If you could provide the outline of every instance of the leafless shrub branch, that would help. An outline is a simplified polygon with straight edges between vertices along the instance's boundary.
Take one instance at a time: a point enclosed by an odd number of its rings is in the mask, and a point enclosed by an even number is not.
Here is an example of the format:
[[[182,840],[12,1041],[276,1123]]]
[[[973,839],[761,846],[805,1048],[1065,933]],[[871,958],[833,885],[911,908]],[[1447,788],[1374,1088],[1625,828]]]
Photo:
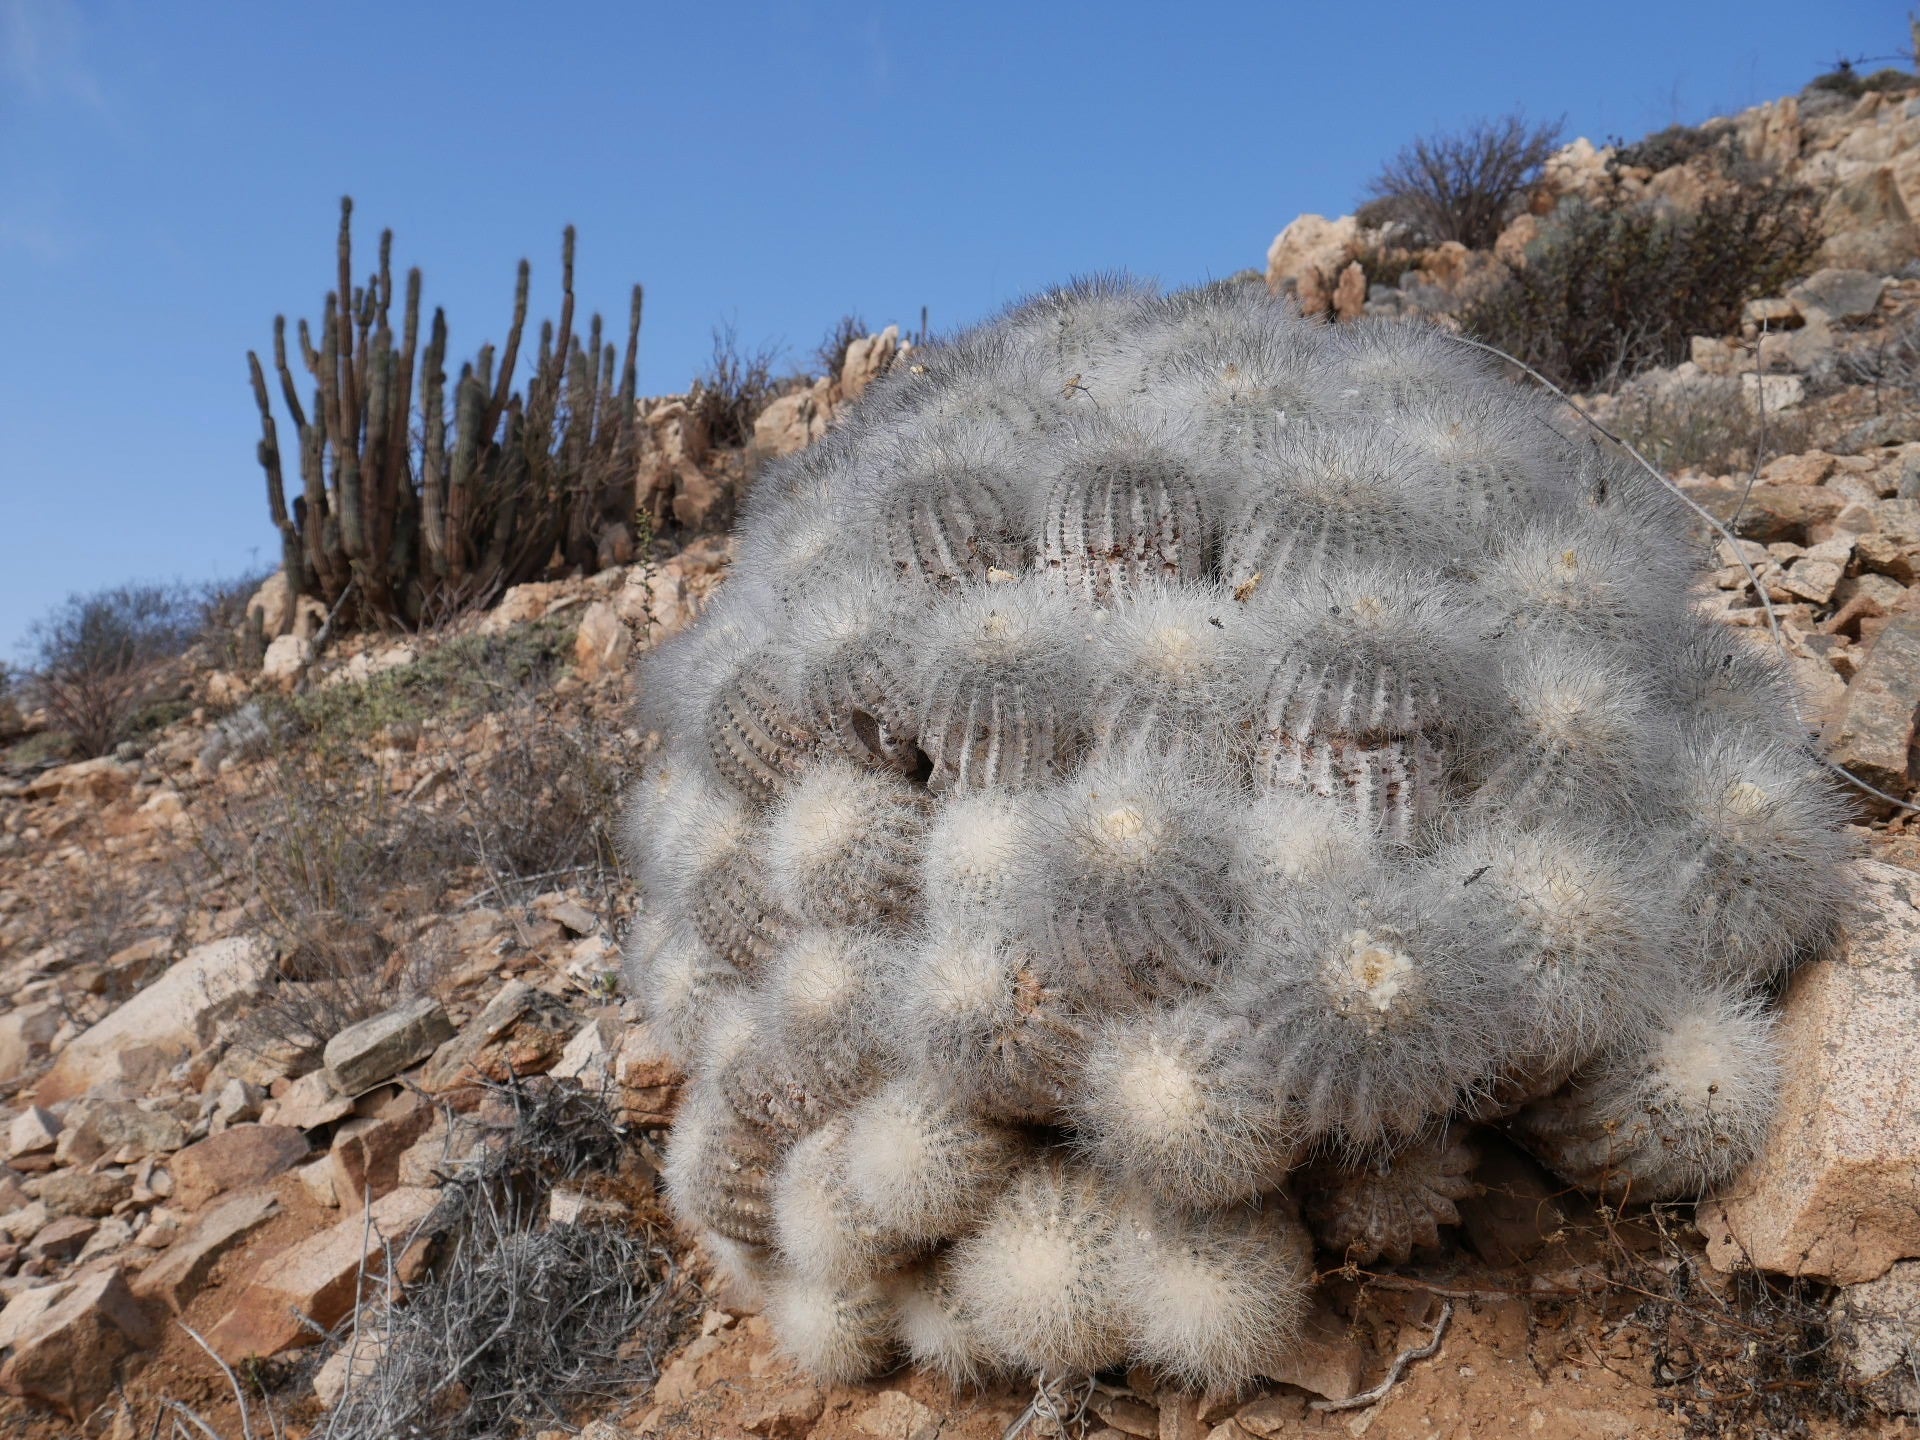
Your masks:
[[[1561,123],[1532,124],[1517,114],[1474,124],[1456,133],[1443,133],[1415,140],[1387,162],[1367,187],[1371,212],[1367,219],[1400,221],[1425,243],[1458,242],[1476,250],[1493,245],[1516,203],[1537,181],[1544,163],[1559,145]]]

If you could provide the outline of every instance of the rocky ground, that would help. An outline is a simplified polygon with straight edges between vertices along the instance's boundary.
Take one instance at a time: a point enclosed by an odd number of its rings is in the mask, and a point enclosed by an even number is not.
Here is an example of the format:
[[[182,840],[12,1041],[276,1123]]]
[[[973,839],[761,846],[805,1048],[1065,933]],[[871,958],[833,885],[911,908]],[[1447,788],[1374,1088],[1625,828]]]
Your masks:
[[[1617,1215],[1568,1192],[1494,1132],[1478,1135],[1485,1186],[1445,1248],[1391,1274],[1339,1267],[1293,1372],[1251,1397],[1162,1395],[1148,1375],[1103,1375],[1083,1387],[953,1389],[906,1371],[855,1388],[813,1384],[777,1353],[758,1308],[670,1238],[651,1180],[680,1079],[619,995],[617,944],[632,903],[612,856],[609,806],[649,749],[628,718],[630,658],[688,622],[729,563],[721,524],[756,455],[715,448],[682,399],[651,403],[641,501],[676,540],[645,561],[512,590],[495,607],[418,636],[319,641],[324,620],[269,583],[256,599],[277,638],[257,672],[200,657],[182,714],[104,759],[64,763],[40,716],[11,722],[0,782],[0,1384],[0,1434],[197,1434],[181,1406],[216,1433],[381,1434],[342,1420],[386,1384],[377,1355],[404,1351],[410,1302],[435,1318],[478,1235],[476,1194],[512,1193],[517,1236],[595,1224],[631,1237],[650,1299],[578,1398],[521,1406],[527,1433],[906,1440],[1030,1433],[1219,1440],[1329,1433],[1391,1437],[1913,1433],[1920,1388],[1920,840],[1908,810],[1860,797],[1862,906],[1844,950],[1803,968],[1786,999],[1790,1075],[1785,1118],[1763,1159],[1710,1204]],[[1767,643],[1766,594],[1802,688],[1802,719],[1838,762],[1891,796],[1913,795],[1920,686],[1920,357],[1919,273],[1920,97],[1878,91],[1792,98],[1724,122],[1739,144],[1823,189],[1829,235],[1817,274],[1750,305],[1739,333],[1698,337],[1689,360],[1587,401],[1594,415],[1656,453],[1710,422],[1747,447],[1741,466],[1697,445],[1675,468],[1688,495],[1731,527],[1699,603]],[[1429,251],[1398,286],[1365,288],[1357,221],[1302,217],[1275,241],[1266,281],[1338,316],[1436,306],[1501,256]],[[754,452],[803,446],[902,349],[892,332],[857,342],[842,376],[791,390],[758,418]],[[1580,141],[1555,162],[1554,185],[1602,184],[1608,156]],[[623,1127],[615,1148],[551,1138],[565,1125]],[[484,1399],[477,1373],[435,1401],[440,1418]],[[1653,193],[1685,196],[1685,175],[1626,175]]]

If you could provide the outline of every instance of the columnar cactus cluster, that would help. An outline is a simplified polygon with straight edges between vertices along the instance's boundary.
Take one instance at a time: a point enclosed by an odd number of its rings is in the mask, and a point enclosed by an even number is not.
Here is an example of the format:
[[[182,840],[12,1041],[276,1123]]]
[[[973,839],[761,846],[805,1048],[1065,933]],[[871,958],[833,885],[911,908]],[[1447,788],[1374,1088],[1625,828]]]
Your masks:
[[[1394,1263],[1435,1242],[1474,1190],[1472,1126],[1502,1126],[1575,1183],[1627,1198],[1689,1197],[1739,1167],[1767,1127],[1776,1088],[1767,995],[1790,966],[1826,942],[1845,895],[1835,799],[1795,730],[1778,668],[1688,605],[1694,562],[1667,494],[1440,332],[1394,324],[1314,325],[1245,285],[1167,295],[1095,282],[1046,295],[899,368],[817,445],[769,469],[742,525],[735,573],[696,626],[646,661],[643,700],[664,747],[629,811],[627,838],[646,893],[628,977],[691,1077],[667,1156],[672,1203],[716,1255],[764,1287],[782,1341],[820,1374],[852,1378],[909,1357],[963,1379],[995,1371],[1053,1375],[1137,1362],[1192,1386],[1235,1386],[1283,1362],[1311,1289],[1315,1254]]]

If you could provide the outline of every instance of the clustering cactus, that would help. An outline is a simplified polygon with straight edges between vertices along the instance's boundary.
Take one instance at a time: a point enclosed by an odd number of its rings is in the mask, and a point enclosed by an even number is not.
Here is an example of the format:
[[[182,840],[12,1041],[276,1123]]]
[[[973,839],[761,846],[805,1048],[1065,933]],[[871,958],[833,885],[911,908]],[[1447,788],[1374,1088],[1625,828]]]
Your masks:
[[[647,908],[630,946],[630,979],[692,1075],[666,1173],[674,1206],[720,1258],[763,1286],[784,1343],[824,1375],[857,1376],[905,1354],[963,1380],[996,1370],[1061,1374],[1132,1361],[1196,1386],[1235,1386],[1281,1360],[1309,1295],[1314,1240],[1337,1257],[1396,1263],[1437,1240],[1473,1190],[1470,1125],[1502,1125],[1578,1185],[1641,1199],[1688,1196],[1730,1174],[1759,1143],[1775,1092],[1766,990],[1827,938],[1845,895],[1835,796],[1794,732],[1774,665],[1688,606],[1693,563],[1667,495],[1439,332],[1388,324],[1319,327],[1240,285],[1162,296],[1105,282],[1047,295],[898,369],[818,444],[770,469],[753,494],[733,578],[693,630],[646,661],[643,702],[665,743],[627,821]]]
[[[282,535],[282,564],[294,594],[313,596],[347,623],[412,627],[458,606],[486,603],[507,587],[545,573],[557,551],[573,566],[609,562],[627,551],[639,442],[635,405],[642,291],[634,287],[624,359],[616,386],[616,354],[595,314],[584,344],[573,328],[574,230],[564,231],[560,325],[543,324],[533,372],[523,396],[515,367],[527,314],[530,268],[520,261],[511,326],[496,368],[491,344],[461,368],[448,401],[446,317],[437,309],[420,351],[421,271],[408,271],[399,339],[391,328],[394,287],[390,230],[381,235],[378,270],[358,287],[352,281],[351,198],[343,198],[337,242],[337,286],[326,297],[317,348],[305,320],[297,327],[301,358],[316,387],[304,406],[288,360],[285,317],[275,317],[273,364],[296,435],[300,489],[289,506],[279,440],[265,371],[258,355],[249,351],[250,378],[263,432],[257,451],[266,479],[271,519]],[[418,437],[412,423],[415,356],[419,356]]]

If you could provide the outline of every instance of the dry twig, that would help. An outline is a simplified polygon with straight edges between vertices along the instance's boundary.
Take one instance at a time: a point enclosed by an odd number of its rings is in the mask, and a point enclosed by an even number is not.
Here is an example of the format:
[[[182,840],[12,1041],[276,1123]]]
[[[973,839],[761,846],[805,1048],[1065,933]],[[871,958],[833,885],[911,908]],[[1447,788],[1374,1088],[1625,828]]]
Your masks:
[[[1377,1385],[1369,1390],[1342,1400],[1317,1400],[1310,1403],[1310,1409],[1321,1412],[1341,1411],[1368,1407],[1382,1400],[1403,1377],[1409,1365],[1437,1354],[1454,1313],[1454,1301],[1449,1299],[1443,1301],[1441,1311],[1430,1339],[1425,1344],[1403,1351],[1397,1356],[1384,1379]]]

